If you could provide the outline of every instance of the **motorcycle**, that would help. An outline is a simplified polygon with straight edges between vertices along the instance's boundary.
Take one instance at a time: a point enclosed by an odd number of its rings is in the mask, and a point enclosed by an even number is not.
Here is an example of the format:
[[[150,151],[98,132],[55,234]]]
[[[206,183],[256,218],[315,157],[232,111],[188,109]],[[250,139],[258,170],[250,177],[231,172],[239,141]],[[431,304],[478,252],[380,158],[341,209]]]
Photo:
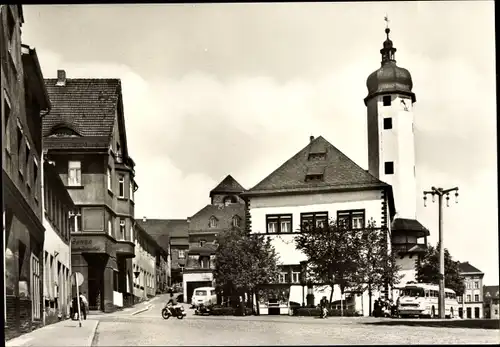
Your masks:
[[[164,320],[168,319],[172,316],[174,316],[178,318],[178,319],[182,319],[186,316],[186,312],[185,312],[183,307],[181,306],[165,306],[162,310],[162,316]]]

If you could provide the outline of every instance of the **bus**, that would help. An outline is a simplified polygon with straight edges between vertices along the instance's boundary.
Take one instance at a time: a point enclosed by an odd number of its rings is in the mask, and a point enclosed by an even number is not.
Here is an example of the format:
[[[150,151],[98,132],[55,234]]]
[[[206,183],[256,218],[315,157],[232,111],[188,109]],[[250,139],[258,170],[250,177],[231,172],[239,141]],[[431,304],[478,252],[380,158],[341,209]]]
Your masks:
[[[439,291],[439,286],[434,284],[416,283],[408,283],[401,289],[399,298],[398,309],[400,317],[416,316],[421,317],[428,317],[433,318],[439,315],[438,307]],[[458,314],[459,306],[456,293],[451,289],[445,287],[445,314],[446,318],[455,318]]]

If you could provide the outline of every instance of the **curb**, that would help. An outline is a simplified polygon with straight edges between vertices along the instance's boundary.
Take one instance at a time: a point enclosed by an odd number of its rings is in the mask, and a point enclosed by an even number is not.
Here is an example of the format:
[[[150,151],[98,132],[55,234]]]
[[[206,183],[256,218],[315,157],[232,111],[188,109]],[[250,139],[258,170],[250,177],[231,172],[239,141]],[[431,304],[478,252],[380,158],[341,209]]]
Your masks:
[[[131,315],[133,315],[133,316],[144,312],[147,311],[151,308],[151,305],[149,305],[144,308],[132,313]]]
[[[90,335],[88,340],[86,346],[90,347],[93,346],[93,343],[96,336],[97,329],[100,323],[99,319],[98,321],[97,319],[97,323],[94,328],[92,334]]]

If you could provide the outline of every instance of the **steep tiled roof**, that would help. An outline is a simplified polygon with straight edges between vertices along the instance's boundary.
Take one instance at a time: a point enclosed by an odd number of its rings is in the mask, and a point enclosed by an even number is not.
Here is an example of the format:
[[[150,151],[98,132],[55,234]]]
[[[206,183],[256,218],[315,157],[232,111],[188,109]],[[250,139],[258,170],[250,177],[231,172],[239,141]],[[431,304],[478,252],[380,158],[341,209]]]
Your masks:
[[[222,193],[241,193],[246,190],[230,175],[228,175],[215,188],[211,190],[210,194],[210,198],[213,194]]]
[[[423,226],[420,222],[414,219],[411,219],[395,218],[392,223],[391,228],[394,231],[401,231],[405,232],[410,231],[419,233],[423,236],[429,236],[430,234],[429,230]]]
[[[110,138],[114,124],[115,111],[116,111],[121,90],[121,81],[118,79],[66,79],[66,86],[56,86],[57,79],[45,79],[46,86],[52,105],[51,112],[43,118],[43,137],[49,136],[54,127],[65,125],[80,135],[86,137],[93,136],[105,137]]]
[[[465,262],[459,263],[459,269],[461,273],[482,273],[482,271],[473,266],[467,261]]]
[[[167,250],[169,249],[169,244],[176,238],[186,238],[186,244],[188,235],[187,226],[188,228],[187,220],[179,219],[168,220],[158,219],[146,219],[145,223],[141,218],[141,220],[137,220],[137,222],[148,234],[152,236],[161,247]]]
[[[227,206],[207,205],[190,218],[189,227],[189,232],[200,231],[205,231],[209,232],[232,229],[232,220],[233,216],[238,215],[241,219],[241,228],[244,228],[245,218],[245,205],[240,203],[235,203]],[[218,224],[216,228],[209,228],[209,220],[212,215],[218,220]]]
[[[254,187],[243,194],[249,196],[254,195],[276,193],[309,192],[317,191],[338,190],[363,189],[387,187],[388,185],[375,177],[359,166],[321,136],[309,142],[310,143]],[[306,175],[317,174],[323,173],[323,180],[314,180],[306,182]],[[314,159],[314,157],[319,157],[319,159]],[[322,155],[324,159],[321,160]]]
[[[499,286],[497,285],[495,286],[483,286],[483,294],[486,302],[486,298],[498,298],[499,296]]]

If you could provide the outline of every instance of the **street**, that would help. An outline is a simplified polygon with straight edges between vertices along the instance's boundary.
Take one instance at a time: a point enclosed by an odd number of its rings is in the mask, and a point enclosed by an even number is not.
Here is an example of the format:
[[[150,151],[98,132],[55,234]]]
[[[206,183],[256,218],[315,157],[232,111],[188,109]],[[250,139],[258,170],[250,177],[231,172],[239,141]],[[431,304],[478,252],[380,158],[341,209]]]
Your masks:
[[[151,300],[149,310],[135,315],[120,313],[113,315],[104,315],[99,317],[100,322],[93,340],[92,346],[113,346],[178,345],[243,345],[342,344],[499,344],[499,330],[456,328],[445,328],[414,326],[394,326],[372,325],[368,323],[380,322],[380,319],[370,318],[331,317],[325,320],[311,317],[265,316],[233,317],[196,316],[186,304],[187,316],[182,320],[173,317],[166,321],[161,318],[161,311],[165,297]]]

